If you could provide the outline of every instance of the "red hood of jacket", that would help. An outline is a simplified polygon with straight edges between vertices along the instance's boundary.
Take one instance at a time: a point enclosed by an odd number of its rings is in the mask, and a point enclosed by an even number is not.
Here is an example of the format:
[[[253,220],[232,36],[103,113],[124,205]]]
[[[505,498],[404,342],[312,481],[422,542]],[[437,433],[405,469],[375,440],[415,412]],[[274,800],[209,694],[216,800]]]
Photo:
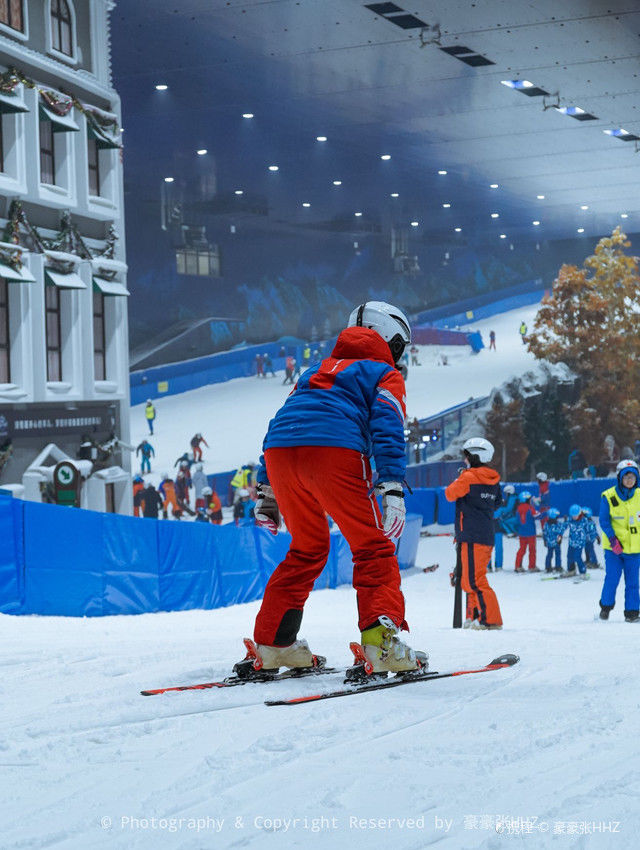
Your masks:
[[[363,327],[348,327],[341,332],[331,354],[332,358],[351,360],[366,359],[384,362],[391,366],[395,366],[389,346],[377,332],[369,328]]]

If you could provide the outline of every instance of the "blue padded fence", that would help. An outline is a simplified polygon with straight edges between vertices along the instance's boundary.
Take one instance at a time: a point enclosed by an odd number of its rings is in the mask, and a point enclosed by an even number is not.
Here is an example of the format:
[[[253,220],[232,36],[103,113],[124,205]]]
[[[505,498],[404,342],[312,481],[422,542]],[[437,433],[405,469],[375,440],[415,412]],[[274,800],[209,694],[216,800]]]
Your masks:
[[[448,328],[468,324],[478,319],[487,318],[512,309],[537,303],[545,293],[542,279],[535,279],[515,286],[473,297],[422,312],[413,318],[418,323],[428,324],[435,328]]]
[[[81,616],[95,616],[195,609],[209,609],[260,599],[272,571],[288,551],[291,537],[285,532],[275,536],[255,525],[239,526],[149,520],[22,501],[0,496],[0,613]],[[328,563],[316,582],[315,588],[332,588],[352,581],[352,555],[344,537],[335,529],[331,531]],[[397,552],[401,569],[414,567],[423,517],[411,514]]]

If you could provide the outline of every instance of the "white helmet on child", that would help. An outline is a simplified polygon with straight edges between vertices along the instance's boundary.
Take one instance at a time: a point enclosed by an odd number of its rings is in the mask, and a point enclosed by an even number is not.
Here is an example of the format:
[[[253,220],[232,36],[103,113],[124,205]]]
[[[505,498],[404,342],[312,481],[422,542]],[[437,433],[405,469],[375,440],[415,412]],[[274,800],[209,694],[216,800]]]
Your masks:
[[[348,327],[360,326],[374,329],[388,344],[395,363],[398,363],[404,352],[405,346],[411,342],[411,331],[409,322],[406,316],[399,308],[382,301],[367,301],[352,311],[348,321]]]
[[[515,494],[515,489],[514,485],[510,484],[506,484],[504,488],[504,492],[508,494]]]
[[[249,497],[250,494],[248,490],[244,488],[242,488],[238,490],[238,494],[239,498],[242,498]]]
[[[467,440],[463,446],[463,451],[470,456],[474,456],[475,455],[480,463],[487,463],[491,461],[494,455],[494,446],[486,439],[479,437],[474,437]]]
[[[202,494],[206,496],[208,495],[212,495],[212,488],[208,486],[205,486],[202,490]]]
[[[536,479],[542,482],[544,482],[548,480],[548,475],[544,472],[540,472],[536,474]]]

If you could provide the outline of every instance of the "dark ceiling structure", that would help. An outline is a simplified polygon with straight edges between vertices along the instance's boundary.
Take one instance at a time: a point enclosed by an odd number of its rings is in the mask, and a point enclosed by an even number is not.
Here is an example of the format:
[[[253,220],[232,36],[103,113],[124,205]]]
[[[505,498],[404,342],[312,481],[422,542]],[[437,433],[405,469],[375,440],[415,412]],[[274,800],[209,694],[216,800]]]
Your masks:
[[[634,0],[537,0],[533,2],[471,2],[465,0],[365,3],[349,0],[119,0],[112,14],[114,78],[123,101],[127,191],[140,198],[157,199],[165,177],[184,182],[212,171],[218,197],[241,211],[245,199],[266,201],[269,221],[284,228],[365,230],[394,224],[409,227],[415,237],[432,243],[553,240],[605,234],[618,224],[636,231],[640,215],[640,9]]]

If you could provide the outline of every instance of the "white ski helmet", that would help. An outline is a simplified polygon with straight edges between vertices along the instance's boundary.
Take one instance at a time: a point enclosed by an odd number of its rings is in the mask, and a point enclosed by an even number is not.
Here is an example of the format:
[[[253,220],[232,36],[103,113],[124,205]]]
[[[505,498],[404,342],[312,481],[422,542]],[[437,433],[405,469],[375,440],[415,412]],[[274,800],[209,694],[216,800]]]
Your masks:
[[[625,459],[620,461],[616,467],[616,471],[617,475],[623,474],[628,471],[635,471],[637,476],[640,471],[640,469],[635,461],[629,459]]]
[[[239,498],[243,498],[251,496],[248,490],[244,488],[242,488],[238,490],[238,494]]]
[[[204,486],[202,490],[202,494],[206,496],[207,495],[212,495],[212,488],[208,486]]]
[[[352,311],[348,321],[348,327],[360,326],[374,329],[388,344],[395,363],[398,363],[404,352],[405,347],[411,342],[411,331],[409,322],[405,314],[398,308],[385,302],[377,301],[367,301]]]
[[[542,482],[544,482],[548,480],[548,475],[544,472],[540,472],[536,474],[536,479]]]
[[[504,493],[511,494],[515,494],[515,487],[511,484],[507,484],[504,488]]]
[[[486,439],[479,437],[474,437],[467,440],[463,446],[463,452],[467,453],[471,457],[476,456],[480,463],[487,463],[491,461],[494,455],[494,446]]]

